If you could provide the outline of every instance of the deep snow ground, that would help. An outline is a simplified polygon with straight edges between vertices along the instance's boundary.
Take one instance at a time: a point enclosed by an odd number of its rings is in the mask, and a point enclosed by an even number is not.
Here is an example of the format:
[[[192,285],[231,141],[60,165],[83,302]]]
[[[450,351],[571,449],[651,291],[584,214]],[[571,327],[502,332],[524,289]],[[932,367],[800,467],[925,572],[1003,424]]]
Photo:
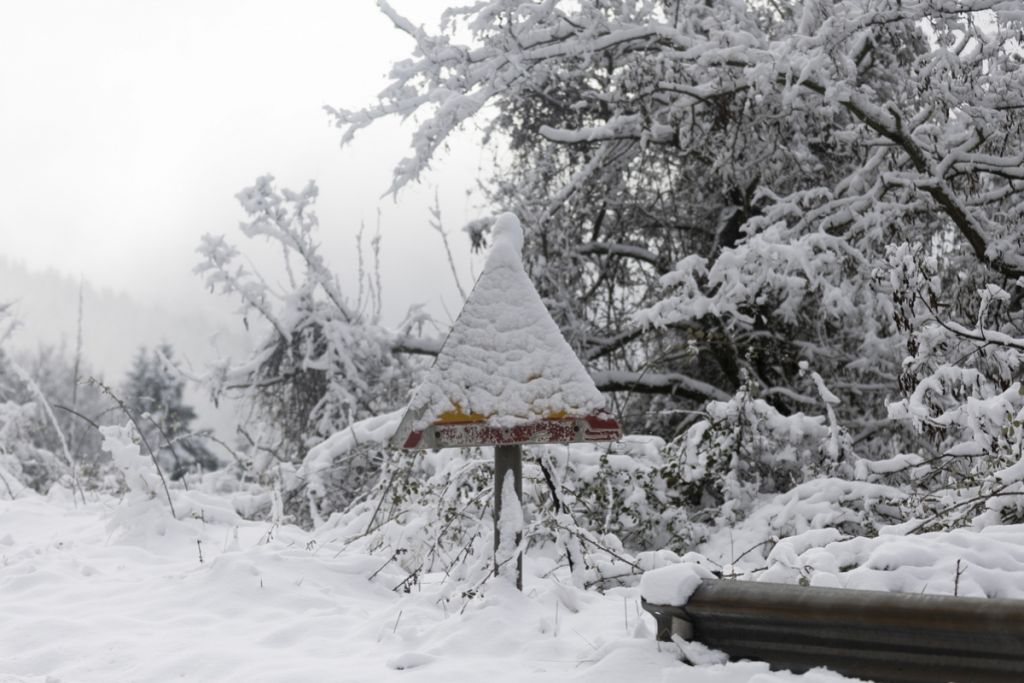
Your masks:
[[[47,683],[143,681],[488,681],[652,681],[698,683],[834,683],[848,680],[825,670],[805,674],[771,673],[760,663],[732,663],[722,666],[692,667],[680,663],[678,648],[653,641],[653,619],[638,609],[638,589],[617,589],[601,596],[529,574],[536,563],[527,562],[526,591],[521,595],[500,582],[489,583],[483,596],[462,604],[441,605],[428,589],[407,594],[390,591],[405,575],[391,565],[369,580],[386,558],[356,554],[300,529],[260,523],[218,524],[195,519],[175,522],[158,504],[127,511],[116,499],[103,498],[75,508],[67,497],[25,495],[14,501],[0,500],[0,683]]]

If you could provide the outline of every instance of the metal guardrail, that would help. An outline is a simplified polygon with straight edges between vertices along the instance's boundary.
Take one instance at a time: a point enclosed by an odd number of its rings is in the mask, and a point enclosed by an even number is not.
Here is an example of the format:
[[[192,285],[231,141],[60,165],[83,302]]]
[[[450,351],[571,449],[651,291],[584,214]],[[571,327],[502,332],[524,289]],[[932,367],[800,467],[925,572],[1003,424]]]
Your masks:
[[[843,674],[885,683],[1024,683],[1024,601],[893,593],[738,581],[704,580],[684,606],[660,605],[643,602],[643,608],[656,617],[659,640],[669,641],[673,633],[727,653],[733,659],[753,659],[768,662],[772,668],[800,672],[823,666]]]

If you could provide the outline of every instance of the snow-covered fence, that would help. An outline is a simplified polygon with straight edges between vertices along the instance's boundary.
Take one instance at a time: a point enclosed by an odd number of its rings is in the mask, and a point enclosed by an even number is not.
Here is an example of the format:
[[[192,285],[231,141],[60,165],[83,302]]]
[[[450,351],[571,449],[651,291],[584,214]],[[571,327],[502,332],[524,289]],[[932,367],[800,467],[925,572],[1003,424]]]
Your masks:
[[[1024,601],[959,597],[826,588],[752,582],[705,579],[694,587],[689,574],[676,581],[689,584],[693,594],[671,604],[655,604],[677,593],[671,585],[659,586],[649,581],[652,590],[645,590],[644,608],[656,617],[659,641],[677,640],[687,650],[686,641],[694,641],[737,658],[767,661],[773,668],[801,672],[824,666],[844,674],[886,683],[1007,683],[1024,680]]]

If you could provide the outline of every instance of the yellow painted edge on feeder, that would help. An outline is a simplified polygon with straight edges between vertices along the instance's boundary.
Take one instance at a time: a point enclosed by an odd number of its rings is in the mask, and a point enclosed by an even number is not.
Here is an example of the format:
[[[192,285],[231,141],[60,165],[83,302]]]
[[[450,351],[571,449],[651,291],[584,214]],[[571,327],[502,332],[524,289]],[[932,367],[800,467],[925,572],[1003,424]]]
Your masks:
[[[464,413],[460,405],[456,403],[452,410],[445,411],[440,414],[434,424],[471,423],[477,423],[486,421],[488,417],[474,412]],[[567,418],[569,415],[566,411],[562,410],[552,412],[544,416],[544,419],[552,419],[554,420]]]
[[[487,417],[481,414],[472,412],[467,414],[462,411],[461,407],[456,404],[453,409],[441,413],[434,424],[462,423],[467,422],[481,422],[486,421]]]

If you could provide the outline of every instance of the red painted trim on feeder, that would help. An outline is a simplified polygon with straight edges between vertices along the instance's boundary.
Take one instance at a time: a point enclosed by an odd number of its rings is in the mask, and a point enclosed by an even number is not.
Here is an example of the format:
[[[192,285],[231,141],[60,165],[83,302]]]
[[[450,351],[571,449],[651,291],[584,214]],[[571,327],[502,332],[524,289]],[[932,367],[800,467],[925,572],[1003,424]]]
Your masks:
[[[608,415],[595,414],[584,417],[588,427],[584,435],[584,441],[613,441],[618,440],[622,437],[621,427],[615,419]]]
[[[421,431],[414,431],[409,434],[403,445],[405,449],[554,443],[615,441],[621,438],[621,429],[616,420],[604,412],[577,418],[558,418],[533,421],[506,427],[495,427],[476,420],[436,422]]]
[[[405,449],[415,449],[419,444],[422,439],[423,432],[419,431],[411,431],[402,447]]]

